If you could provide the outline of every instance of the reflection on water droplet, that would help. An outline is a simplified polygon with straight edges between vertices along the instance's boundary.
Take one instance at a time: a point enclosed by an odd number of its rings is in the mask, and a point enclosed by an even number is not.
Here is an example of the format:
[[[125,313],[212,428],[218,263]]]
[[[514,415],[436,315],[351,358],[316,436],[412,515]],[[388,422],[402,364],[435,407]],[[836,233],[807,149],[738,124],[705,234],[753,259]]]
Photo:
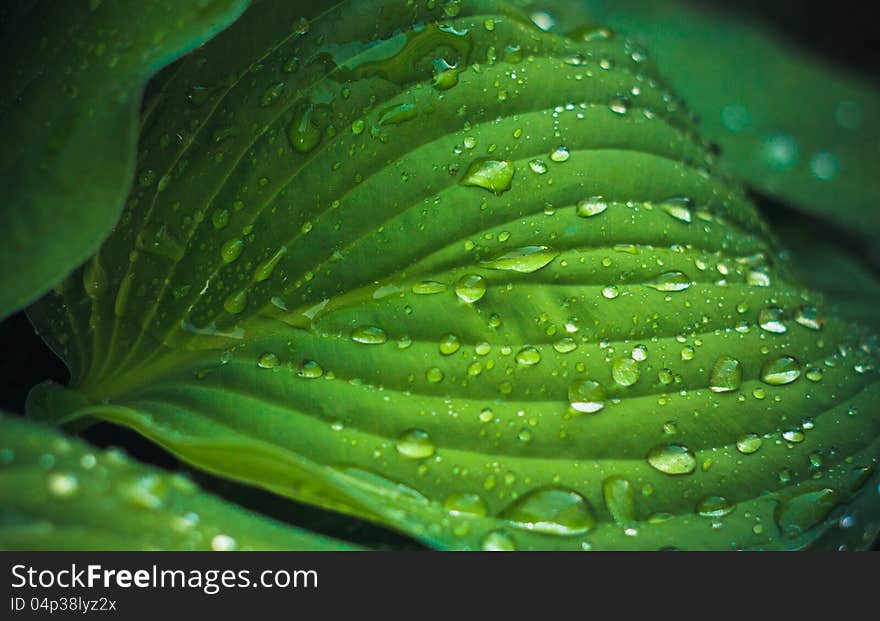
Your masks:
[[[764,382],[771,385],[783,385],[791,383],[798,379],[801,373],[801,365],[794,357],[788,356],[781,356],[777,358],[768,361],[762,366],[760,378]]]
[[[402,433],[397,439],[396,446],[399,453],[404,456],[413,459],[424,459],[435,455],[436,448],[428,433],[419,429],[411,429]]]
[[[686,446],[674,445],[663,445],[656,447],[650,451],[647,458],[650,465],[657,470],[666,474],[673,475],[683,475],[692,473],[696,468],[697,462],[694,453]]]
[[[574,535],[586,533],[595,525],[595,519],[588,503],[580,494],[568,489],[553,487],[547,487],[529,492],[515,501],[502,512],[499,517],[510,522],[514,526],[539,533],[559,535]]]

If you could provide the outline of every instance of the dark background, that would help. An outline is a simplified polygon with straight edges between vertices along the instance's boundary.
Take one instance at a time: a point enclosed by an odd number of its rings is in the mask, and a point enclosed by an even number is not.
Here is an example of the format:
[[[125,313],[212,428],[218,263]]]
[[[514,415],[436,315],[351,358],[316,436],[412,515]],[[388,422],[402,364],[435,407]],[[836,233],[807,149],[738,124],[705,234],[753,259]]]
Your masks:
[[[874,3],[869,1],[839,0],[833,2],[753,0],[689,0],[694,5],[717,7],[738,15],[750,17],[773,28],[779,35],[813,54],[880,82],[880,20],[876,20]],[[301,526],[368,545],[391,547],[419,548],[417,543],[369,524],[295,503],[262,491],[211,477],[203,473],[190,471],[202,486],[283,521],[291,521]],[[0,351],[4,352],[0,364],[0,409],[15,413],[22,413],[27,392],[34,385],[48,378],[63,384],[67,381],[67,372],[64,366],[34,333],[24,313],[19,313],[0,323]],[[132,432],[100,423],[84,433],[86,439],[100,446],[121,445],[134,457],[166,468],[187,470],[186,466]],[[774,203],[772,212],[785,212],[786,206]],[[820,221],[814,225],[828,234],[829,229]]]

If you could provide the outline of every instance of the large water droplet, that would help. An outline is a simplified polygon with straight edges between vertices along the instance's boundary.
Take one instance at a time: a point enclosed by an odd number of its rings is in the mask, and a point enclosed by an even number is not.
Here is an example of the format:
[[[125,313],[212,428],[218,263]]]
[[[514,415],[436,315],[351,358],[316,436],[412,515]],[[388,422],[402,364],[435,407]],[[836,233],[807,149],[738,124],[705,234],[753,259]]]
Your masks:
[[[775,520],[783,535],[789,538],[795,537],[824,520],[840,500],[838,492],[830,488],[823,488],[807,491],[784,499],[777,505],[774,515]]]
[[[606,396],[606,392],[603,386],[599,383],[592,380],[587,379],[575,381],[569,388],[568,393],[569,401],[571,408],[578,412],[591,413],[597,412],[603,408]]]
[[[471,493],[456,493],[450,495],[445,499],[444,506],[446,510],[454,514],[461,514],[475,516],[486,516],[488,513],[488,508],[486,502],[481,496]]]
[[[770,306],[759,311],[758,318],[759,326],[765,331],[777,334],[785,333],[788,330],[783,321],[785,317],[785,313],[782,308],[775,306]]]
[[[731,392],[736,390],[740,387],[742,380],[742,367],[740,361],[728,356],[720,356],[716,361],[711,371],[709,387],[714,392]]]
[[[690,223],[693,216],[691,207],[692,203],[689,198],[679,197],[666,199],[658,206],[670,216],[685,223]]]
[[[614,476],[609,478],[604,481],[602,486],[605,503],[609,512],[616,523],[622,525],[626,525],[635,521],[636,514],[634,489],[631,483],[627,480],[621,477]]]
[[[748,433],[739,437],[736,443],[737,450],[743,454],[751,454],[759,450],[763,442],[760,436],[755,433]]]
[[[363,326],[354,330],[351,335],[352,340],[359,343],[373,345],[382,344],[387,341],[387,335],[381,328],[374,326]]]
[[[608,207],[608,205],[604,198],[600,196],[593,196],[579,201],[576,207],[576,213],[579,217],[586,218],[598,215],[605,211]]]
[[[555,259],[559,253],[545,246],[527,246],[507,253],[493,259],[481,262],[483,266],[491,269],[515,271],[522,273],[531,273],[543,268]]]
[[[515,543],[509,535],[498,529],[487,534],[483,539],[481,543],[481,549],[484,551],[516,551]]]
[[[566,535],[582,534],[590,531],[596,522],[588,502],[578,493],[564,488],[548,487],[529,492],[512,503],[499,516],[517,527],[545,534]]]
[[[397,439],[396,446],[399,453],[404,456],[413,459],[424,459],[435,455],[436,448],[428,433],[419,429],[411,429],[402,433]]]
[[[521,366],[532,366],[537,364],[541,361],[541,356],[539,352],[536,348],[527,345],[518,351],[515,357],[517,363]]]
[[[775,359],[767,361],[762,367],[760,377],[763,382],[772,385],[783,385],[791,383],[798,379],[801,373],[801,365],[794,357],[788,356],[781,356]]]
[[[487,289],[486,280],[482,276],[474,274],[465,274],[455,283],[455,292],[458,297],[465,302],[470,303],[474,303],[480,300],[485,294]]]
[[[794,318],[798,324],[809,329],[818,331],[822,329],[824,325],[824,319],[816,308],[811,306],[802,306],[796,310]]]
[[[630,357],[623,357],[615,360],[612,364],[612,376],[615,382],[621,386],[627,387],[631,386],[637,382],[640,376],[640,369],[637,361]]]
[[[668,292],[675,292],[687,289],[691,286],[691,280],[687,275],[680,271],[669,271],[660,275],[652,282],[646,285],[659,291]]]
[[[694,453],[688,448],[684,446],[672,444],[673,445],[663,445],[656,447],[650,451],[647,458],[650,465],[657,470],[666,474],[673,475],[683,475],[692,473],[696,468],[697,462]]]
[[[499,195],[510,189],[516,168],[511,161],[484,158],[473,161],[461,182],[462,185],[480,187]]]
[[[696,506],[696,510],[699,515],[706,517],[722,517],[729,514],[734,510],[734,506],[730,504],[728,500],[722,496],[712,495],[701,500]]]

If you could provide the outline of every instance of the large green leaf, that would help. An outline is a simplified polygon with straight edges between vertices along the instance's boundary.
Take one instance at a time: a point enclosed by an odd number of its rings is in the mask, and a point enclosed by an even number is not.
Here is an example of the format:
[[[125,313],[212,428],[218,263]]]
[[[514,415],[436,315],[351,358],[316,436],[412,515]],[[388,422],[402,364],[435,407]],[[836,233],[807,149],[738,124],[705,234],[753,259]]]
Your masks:
[[[738,187],[721,176],[678,99],[669,94],[626,40],[597,31],[569,38],[541,31],[527,18],[494,1],[451,3],[427,9],[389,1],[343,4],[309,23],[296,21],[287,3],[257,2],[231,29],[184,61],[170,79],[141,139],[142,166],[164,182],[135,188],[120,226],[89,264],[31,310],[31,319],[72,370],[71,390],[43,385],[28,401],[31,415],[62,422],[94,416],[132,427],[198,467],[288,496],[376,520],[440,548],[798,548],[816,543],[861,545],[876,532],[877,495],[871,483],[880,443],[876,339],[831,312],[797,281],[763,222]],[[191,128],[183,143],[171,139],[180,128]],[[206,99],[192,104],[194,85]]]
[[[354,547],[263,518],[202,492],[186,477],[146,467],[131,460],[118,450],[98,450],[47,427],[0,413],[0,494],[3,500],[0,510],[0,550],[70,549],[230,550],[246,549],[345,550]]]
[[[239,16],[248,0],[160,0],[138,1],[67,0],[12,2],[2,8],[0,27],[7,61],[0,68],[0,134],[4,135],[0,156],[0,202],[3,220],[0,229],[0,258],[4,270],[0,296],[0,318],[36,299],[92,254],[118,220],[134,174],[139,107],[145,83],[160,68],[204,42]]]
[[[876,174],[880,164],[880,86],[817,57],[757,23],[730,12],[714,11],[698,2],[635,0],[584,0],[579,3],[564,3],[559,7],[557,28],[565,30],[586,20],[606,24],[636,37],[644,44],[674,88],[700,117],[703,136],[722,145],[722,167],[753,185],[863,236],[873,246],[880,231],[880,175]],[[526,6],[541,4],[525,1]]]

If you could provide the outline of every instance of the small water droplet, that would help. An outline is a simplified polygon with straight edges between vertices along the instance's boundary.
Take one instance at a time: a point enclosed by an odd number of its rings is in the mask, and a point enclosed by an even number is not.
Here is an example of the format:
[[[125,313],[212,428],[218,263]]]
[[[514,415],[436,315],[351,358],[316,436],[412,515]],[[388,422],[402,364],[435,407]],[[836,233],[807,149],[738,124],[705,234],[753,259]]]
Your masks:
[[[387,340],[387,335],[381,328],[374,326],[363,326],[354,330],[351,335],[351,339],[356,342],[364,344],[373,345],[384,344]]]
[[[485,278],[479,275],[473,274],[466,274],[459,279],[455,285],[455,294],[463,301],[469,303],[474,303],[482,299],[486,293],[487,287]]]
[[[635,521],[636,516],[635,497],[634,489],[630,481],[618,476],[614,476],[606,479],[603,483],[603,494],[606,506],[614,521],[620,525],[625,525],[630,524]]]
[[[559,253],[545,246],[527,246],[504,254],[491,260],[480,262],[483,266],[491,269],[515,271],[522,273],[532,273],[546,266],[556,258]]]
[[[660,275],[652,282],[647,284],[647,286],[656,290],[666,292],[676,292],[688,289],[691,285],[691,280],[687,275],[680,271],[669,271]]]
[[[473,161],[461,182],[462,185],[482,188],[488,190],[497,195],[501,194],[510,189],[515,172],[515,167],[511,161],[484,158]]]
[[[630,357],[622,357],[615,360],[612,364],[612,376],[615,382],[621,386],[627,387],[631,386],[637,382],[640,376],[640,369],[637,361]]]
[[[697,504],[696,511],[700,516],[717,518],[730,514],[735,508],[726,498],[716,495],[712,495],[703,499]]]
[[[599,382],[587,379],[585,380],[577,380],[569,387],[568,394],[569,401],[571,408],[578,412],[589,413],[593,413],[602,409],[605,404],[606,392],[603,386]]]
[[[770,306],[759,311],[758,318],[759,326],[765,331],[777,334],[781,334],[786,332],[787,328],[783,321],[785,317],[785,310],[776,306]]]
[[[750,454],[754,453],[761,448],[763,442],[760,436],[755,433],[748,433],[739,437],[736,443],[737,450],[743,454]]]
[[[595,216],[604,212],[608,207],[608,205],[604,198],[600,196],[593,196],[580,200],[576,207],[576,212],[577,216],[584,218]]]

